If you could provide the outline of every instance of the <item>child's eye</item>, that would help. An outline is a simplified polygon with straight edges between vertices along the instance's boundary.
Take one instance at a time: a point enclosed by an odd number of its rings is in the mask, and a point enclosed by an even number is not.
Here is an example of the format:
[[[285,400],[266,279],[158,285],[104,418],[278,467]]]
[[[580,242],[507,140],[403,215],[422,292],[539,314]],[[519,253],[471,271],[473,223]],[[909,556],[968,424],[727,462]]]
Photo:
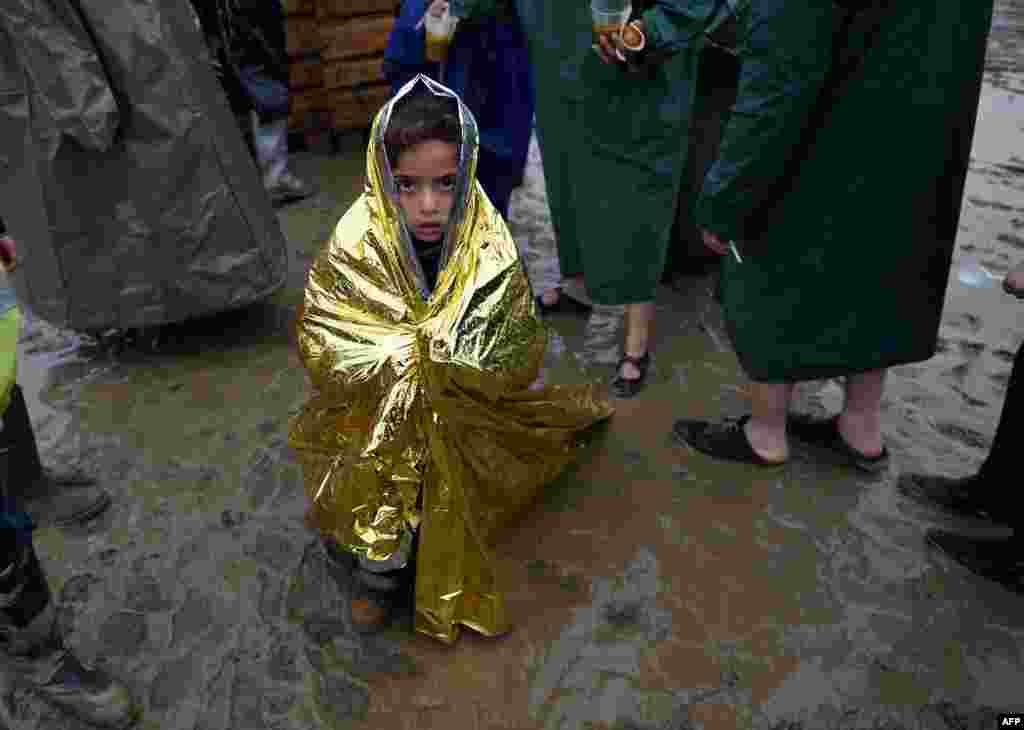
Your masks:
[[[456,176],[451,175],[445,177],[441,179],[441,186],[444,191],[449,192],[454,191],[457,181]]]
[[[415,184],[411,181],[403,178],[396,179],[396,184],[397,188],[400,193],[409,193],[414,192],[415,188]]]

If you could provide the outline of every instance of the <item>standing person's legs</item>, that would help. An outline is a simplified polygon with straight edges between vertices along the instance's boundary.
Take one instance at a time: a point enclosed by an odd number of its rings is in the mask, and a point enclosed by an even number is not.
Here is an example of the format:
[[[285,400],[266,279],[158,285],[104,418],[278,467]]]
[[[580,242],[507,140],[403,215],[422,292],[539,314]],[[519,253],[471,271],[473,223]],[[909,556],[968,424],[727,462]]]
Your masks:
[[[271,189],[276,184],[287,169],[288,156],[287,137],[287,118],[279,118],[271,120],[261,120],[257,112],[253,112],[251,118],[254,143],[264,184],[267,189]]]
[[[261,119],[258,113],[253,112],[251,116],[253,135],[253,142],[264,186],[270,195],[273,202],[278,203],[299,200],[310,196],[312,192],[308,186],[288,170],[288,118],[284,116]]]
[[[33,527],[31,518],[19,510],[8,489],[8,449],[0,449],[0,660],[3,664],[2,680],[30,688],[45,700],[91,725],[104,728],[125,728],[135,720],[135,710],[128,690],[105,673],[85,666],[64,646],[56,628],[54,604],[46,577],[35,553],[31,535]],[[0,725],[6,727],[15,725],[7,712],[7,693],[12,688],[5,684],[2,688],[5,696],[0,698]]]
[[[649,349],[650,343],[650,332],[653,321],[655,308],[653,302],[628,303],[625,307],[625,339],[622,357],[619,364],[617,376],[611,385],[614,396],[625,398],[632,397],[638,393],[642,387],[650,361]]]
[[[578,174],[579,162],[587,154],[581,143],[578,128],[581,104],[578,100],[563,98],[556,102],[549,96],[545,104],[538,98],[537,121],[537,133],[542,156],[547,197],[556,241],[560,272],[564,280],[572,280],[583,289],[584,281],[582,245],[576,218],[580,213],[574,193],[576,182],[573,177],[574,172]],[[543,306],[556,306],[561,300],[561,285],[544,288],[540,298]]]
[[[844,407],[838,421],[838,431],[850,447],[869,457],[880,454],[883,449],[881,430],[881,402],[884,389],[886,370],[876,370],[849,376],[846,378]]]

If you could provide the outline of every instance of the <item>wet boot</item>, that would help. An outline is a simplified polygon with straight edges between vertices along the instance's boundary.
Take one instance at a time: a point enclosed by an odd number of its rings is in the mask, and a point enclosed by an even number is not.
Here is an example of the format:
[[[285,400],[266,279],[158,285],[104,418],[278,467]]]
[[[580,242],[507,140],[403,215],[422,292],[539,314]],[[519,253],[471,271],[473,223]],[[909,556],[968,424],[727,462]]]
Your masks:
[[[31,543],[18,546],[12,529],[0,532],[0,556],[7,556],[7,565],[0,566],[0,676],[4,693],[0,700],[0,726],[16,726],[9,712],[9,696],[14,689],[20,687],[30,690],[48,703],[95,727],[120,729],[129,727],[136,719],[137,713],[128,690],[102,671],[87,667],[64,646],[56,631],[55,613],[48,585]]]
[[[0,435],[0,449],[7,449],[9,474],[7,483],[12,495],[38,526],[66,527],[81,524],[95,518],[111,505],[109,494],[96,486],[94,480],[79,472],[58,473],[42,467],[31,422],[21,388],[15,384],[11,391],[10,404],[3,414]]]
[[[327,555],[333,565],[348,576],[347,585],[349,596],[349,610],[352,629],[358,633],[367,634],[383,630],[404,613],[413,610],[415,567],[411,561],[401,569],[385,571],[366,569],[374,561],[366,561],[340,548],[330,538],[324,538],[323,543]]]

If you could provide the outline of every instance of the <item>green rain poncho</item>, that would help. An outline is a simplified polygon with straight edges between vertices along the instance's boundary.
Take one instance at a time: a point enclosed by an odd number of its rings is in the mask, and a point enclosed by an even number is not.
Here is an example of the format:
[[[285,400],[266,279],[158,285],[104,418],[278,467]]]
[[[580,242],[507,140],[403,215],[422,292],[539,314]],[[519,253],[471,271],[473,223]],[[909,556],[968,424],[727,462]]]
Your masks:
[[[649,50],[675,52],[648,73],[630,74],[622,67],[604,65],[591,48],[591,18],[588,0],[517,0],[516,6],[528,39],[535,84],[538,135],[543,157],[547,191],[563,276],[585,274],[587,291],[596,303],[612,305],[652,300],[662,273],[685,164],[690,113],[694,97],[697,63],[705,29],[716,11],[726,10],[725,0],[657,0],[632,4],[643,12]],[[453,0],[453,13],[463,17],[493,11],[497,0]]]
[[[696,212],[697,222],[726,241],[735,239],[745,260],[725,259],[721,297],[733,342],[745,371],[757,382],[790,382],[865,371],[928,359],[934,354],[972,140],[993,0],[926,0],[880,3],[852,15],[826,0],[755,0],[744,23],[739,93],[717,160],[709,173]]]

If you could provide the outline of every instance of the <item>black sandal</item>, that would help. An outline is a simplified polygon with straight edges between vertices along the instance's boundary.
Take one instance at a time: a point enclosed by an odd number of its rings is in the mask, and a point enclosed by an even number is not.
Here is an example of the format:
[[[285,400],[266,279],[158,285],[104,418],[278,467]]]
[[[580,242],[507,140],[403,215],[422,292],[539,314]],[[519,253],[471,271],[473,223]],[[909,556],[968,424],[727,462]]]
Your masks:
[[[675,422],[672,431],[673,438],[681,444],[688,445],[701,452],[717,459],[768,467],[777,467],[786,465],[786,460],[777,461],[765,459],[756,452],[750,444],[744,428],[751,416],[747,415],[739,419],[728,419],[720,423],[697,420],[682,419]]]
[[[787,420],[787,431],[795,438],[809,445],[830,453],[842,462],[868,474],[878,474],[888,469],[889,457],[888,449],[884,445],[879,455],[869,456],[851,447],[839,432],[838,417],[819,419],[801,414],[791,414]]]
[[[632,398],[643,389],[650,365],[650,353],[646,352],[642,357],[635,357],[624,353],[616,366],[617,371],[621,370],[623,364],[628,363],[634,365],[640,372],[640,377],[633,379],[628,379],[618,375],[612,382],[610,388],[613,395],[619,398]]]
[[[1024,593],[1024,539],[1016,536],[1006,538],[980,537],[971,537],[942,530],[929,530],[926,534],[926,539],[929,544],[976,574],[998,583],[1008,590],[1017,593]]]

